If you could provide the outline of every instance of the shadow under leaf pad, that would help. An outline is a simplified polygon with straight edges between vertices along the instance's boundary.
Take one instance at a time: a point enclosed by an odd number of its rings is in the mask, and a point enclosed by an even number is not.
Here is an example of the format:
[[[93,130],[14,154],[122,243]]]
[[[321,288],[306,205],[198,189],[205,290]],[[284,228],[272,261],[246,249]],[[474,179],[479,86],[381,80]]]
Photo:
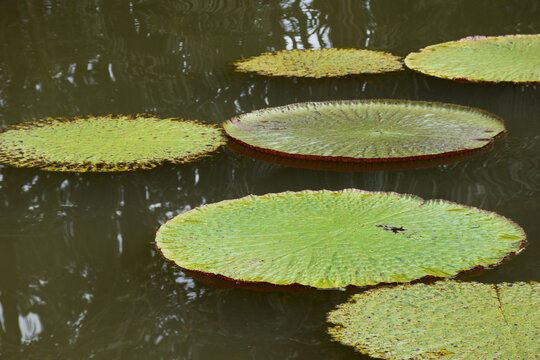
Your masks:
[[[287,192],[248,197],[206,205],[181,214],[162,225],[156,236],[156,243],[164,255],[182,268],[243,282],[264,282],[279,285],[299,284],[319,288],[337,288],[351,285],[366,286],[384,283],[408,282],[425,277],[449,277],[470,269],[491,266],[520,251],[525,245],[525,233],[517,224],[495,213],[442,200],[425,200],[412,195],[347,189],[342,191],[315,191]]]
[[[151,116],[97,116],[95,117],[67,119],[61,118],[51,118],[15,125],[0,129],[0,162],[19,167],[34,167],[52,171],[95,172],[126,171],[155,167],[165,162],[182,163],[193,160],[207,153],[215,150],[225,142],[219,129],[213,126],[171,118],[161,119]]]
[[[388,288],[376,289],[355,295],[346,303],[329,313],[328,321],[336,326],[329,328],[330,335],[336,340],[372,357],[387,359],[517,359],[524,360],[537,359],[540,353],[540,314],[537,310],[540,306],[540,283],[518,283],[484,284],[472,282],[441,281],[430,285],[422,284],[404,285]]]

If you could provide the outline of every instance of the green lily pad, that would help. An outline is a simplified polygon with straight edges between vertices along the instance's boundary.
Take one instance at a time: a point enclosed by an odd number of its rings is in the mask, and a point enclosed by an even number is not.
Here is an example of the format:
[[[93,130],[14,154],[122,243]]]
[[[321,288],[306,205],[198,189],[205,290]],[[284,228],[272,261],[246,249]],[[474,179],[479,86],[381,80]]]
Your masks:
[[[255,72],[262,75],[274,76],[309,77],[313,78],[332,77],[354,74],[379,73],[401,70],[402,66],[400,57],[381,51],[362,49],[347,49],[328,48],[313,50],[286,50],[266,53],[250,58],[238,60],[234,64],[239,72]]]
[[[231,140],[227,142],[227,146],[239,155],[250,157],[254,159],[284,166],[316,170],[343,172],[369,172],[390,171],[415,169],[433,167],[467,160],[477,155],[491,150],[493,146],[488,146],[477,150],[448,156],[430,159],[423,159],[407,161],[365,162],[345,162],[305,159],[280,156],[269,153],[256,150]]]
[[[427,276],[446,277],[477,267],[484,267],[499,263],[504,258],[519,251],[524,246],[525,234],[518,225],[497,214],[441,200],[425,201],[415,196],[350,189],[341,191],[306,191],[250,196],[203,206],[179,215],[165,223],[157,232],[156,241],[164,256],[183,268],[245,282],[265,282],[278,285],[300,284],[320,288],[336,288],[350,285],[363,286],[397,282],[407,282]]]
[[[7,127],[0,130],[0,162],[21,167],[37,167],[45,170],[86,172],[123,171],[154,167],[164,162],[183,163],[194,159],[219,147],[224,141],[218,128],[193,122],[174,119],[161,119],[154,117],[101,116],[96,117],[68,119],[58,118],[51,118]]]
[[[306,159],[357,162],[380,162],[428,159],[457,154],[482,148],[488,146],[496,136],[502,134],[505,129],[501,119],[482,110],[447,104],[396,100],[357,100],[345,101],[301,103],[259,110],[231,119],[224,124],[225,131],[231,139],[256,150],[287,157]]]
[[[532,35],[517,35],[490,37],[477,36],[465,38],[461,40],[432,45],[410,54],[405,59],[405,64],[412,69],[428,75],[455,80],[465,80],[475,82],[502,82],[531,83],[540,82],[540,34]]]
[[[540,283],[510,283],[496,284],[464,283],[452,281],[442,281],[432,285],[418,284],[372,290],[353,296],[349,302],[340,306],[329,314],[328,321],[338,326],[328,329],[334,339],[372,357],[387,359],[535,359],[540,353]]]

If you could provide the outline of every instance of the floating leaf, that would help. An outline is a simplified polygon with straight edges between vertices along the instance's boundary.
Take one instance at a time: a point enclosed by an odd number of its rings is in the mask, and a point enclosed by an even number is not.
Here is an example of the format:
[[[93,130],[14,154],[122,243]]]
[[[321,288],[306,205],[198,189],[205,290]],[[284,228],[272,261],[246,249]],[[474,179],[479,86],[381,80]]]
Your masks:
[[[477,267],[484,267],[499,263],[504,258],[520,250],[524,244],[525,235],[518,225],[497,214],[441,200],[424,201],[418,197],[393,193],[372,192],[350,189],[342,191],[318,191],[288,192],[246,197],[203,206],[179,215],[165,223],[157,232],[156,243],[166,257],[183,268],[246,282],[266,282],[279,285],[298,284],[321,288],[335,288],[349,285],[364,286],[382,283],[407,282],[427,276],[446,277]]]
[[[338,341],[376,358],[393,359],[519,359],[527,360],[537,358],[540,353],[540,283],[519,283],[487,284],[443,281],[430,285],[422,284],[408,285],[372,290],[353,296],[349,302],[340,306],[329,314],[328,320],[337,326],[329,329],[330,334]]]
[[[160,119],[153,117],[142,117],[130,118],[123,116],[103,116],[73,119],[52,118],[11,126],[0,130],[0,162],[21,167],[36,167],[47,170],[60,171],[123,171],[154,167],[164,162],[180,163],[192,160],[219,147],[223,142],[219,129],[194,122],[175,119]]]
[[[408,55],[405,59],[405,64],[412,69],[433,76],[456,80],[464,80],[476,82],[513,82],[517,83],[540,82],[540,34],[533,35],[516,35],[492,37],[477,36],[430,46]]]
[[[347,49],[328,48],[313,50],[287,50],[265,53],[255,57],[239,60],[234,63],[238,72],[255,72],[263,75],[276,76],[288,76],[317,78],[342,76],[353,74],[378,73],[401,70],[402,66],[400,57],[381,51],[362,49]]]
[[[358,162],[402,161],[426,159],[458,154],[488,146],[496,136],[504,132],[504,125],[499,118],[482,110],[447,104],[396,100],[350,101],[320,102],[294,104],[281,107],[264,109],[241,115],[226,122],[223,127],[230,138],[244,145],[260,151],[288,157],[307,159]]]
[[[431,167],[453,163],[467,160],[481,153],[487,152],[492,148],[491,144],[478,150],[473,150],[442,157],[404,161],[366,162],[355,162],[333,161],[308,159],[288,157],[277,155],[271,153],[259,151],[235,141],[231,140],[227,142],[227,146],[239,155],[250,157],[257,160],[263,161],[285,166],[316,170],[343,172],[360,172],[389,171],[415,169]]]

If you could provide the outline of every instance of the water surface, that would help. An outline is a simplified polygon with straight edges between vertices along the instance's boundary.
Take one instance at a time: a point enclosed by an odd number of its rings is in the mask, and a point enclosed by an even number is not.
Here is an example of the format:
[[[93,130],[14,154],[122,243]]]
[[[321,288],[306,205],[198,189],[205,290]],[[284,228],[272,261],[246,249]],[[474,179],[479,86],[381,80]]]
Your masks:
[[[81,115],[154,113],[218,124],[239,114],[265,107],[304,101],[385,98],[438,101],[478,107],[504,118],[509,133],[488,152],[460,162],[418,169],[341,172],[305,169],[265,162],[240,155],[226,148],[198,162],[124,174],[65,174],[0,166],[0,356],[7,359],[363,359],[353,350],[332,342],[326,332],[326,313],[348,298],[355,290],[295,293],[215,287],[190,277],[163,258],[153,244],[156,229],[169,218],[200,205],[249,195],[291,190],[352,188],[410,193],[426,198],[441,198],[498,212],[522,225],[529,237],[528,249],[508,263],[464,279],[485,282],[540,280],[539,176],[540,86],[503,84],[460,84],[407,71],[389,74],[327,79],[270,78],[233,72],[230,62],[266,51],[297,48],[362,47],[388,51],[402,56],[425,46],[468,36],[540,33],[540,3],[536,0],[392,0],[274,1],[84,0],[68,2],[57,0],[1,0],[0,5],[0,126],[52,116],[71,117]]]

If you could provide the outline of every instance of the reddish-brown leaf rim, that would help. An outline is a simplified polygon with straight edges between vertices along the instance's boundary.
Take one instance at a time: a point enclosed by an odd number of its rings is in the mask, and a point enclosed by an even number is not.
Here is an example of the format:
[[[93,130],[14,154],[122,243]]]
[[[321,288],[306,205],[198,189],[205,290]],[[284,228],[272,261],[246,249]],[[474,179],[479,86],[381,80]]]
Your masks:
[[[240,144],[245,147],[261,152],[278,156],[306,160],[358,163],[392,163],[422,160],[427,160],[447,157],[489,148],[495,140],[501,138],[506,131],[504,130],[494,136],[489,137],[490,141],[483,146],[472,148],[465,148],[461,150],[444,152],[435,154],[428,154],[416,156],[380,158],[361,158],[342,156],[324,156],[304,154],[290,153],[252,145],[232,136],[226,130],[225,133],[228,138]],[[415,101],[409,100],[379,99],[370,99],[366,100],[349,100],[329,101],[315,102],[321,105],[356,103],[366,103],[377,102],[381,104],[396,104],[427,105],[434,105],[441,106],[462,111],[474,112],[496,119],[504,126],[504,121],[498,116],[484,110],[476,108],[461,105],[438,102]],[[246,113],[232,118],[226,122],[232,125],[236,123],[241,123],[243,117],[252,113]],[[275,107],[266,108],[260,110],[275,110],[293,105],[302,105],[313,104],[310,102],[304,102]]]

